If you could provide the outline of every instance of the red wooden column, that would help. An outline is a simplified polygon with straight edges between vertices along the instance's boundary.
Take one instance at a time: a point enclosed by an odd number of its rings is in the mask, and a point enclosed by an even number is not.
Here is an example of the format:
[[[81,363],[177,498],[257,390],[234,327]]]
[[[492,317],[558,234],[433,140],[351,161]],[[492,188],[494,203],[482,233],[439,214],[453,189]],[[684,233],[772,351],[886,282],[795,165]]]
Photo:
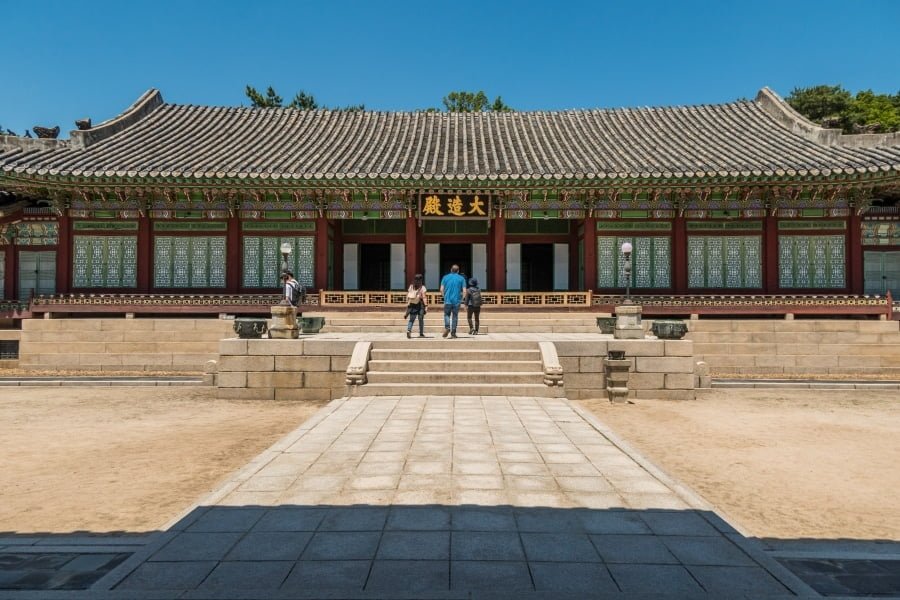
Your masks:
[[[4,288],[4,299],[10,299],[17,298],[17,270],[16,259],[18,248],[11,244],[2,247],[4,254],[5,271]]]
[[[146,214],[138,218],[137,247],[137,255],[136,278],[137,291],[143,293],[147,293],[151,291],[152,279],[151,275],[152,265],[153,250],[151,229],[152,225],[150,218]]]
[[[71,276],[72,266],[71,262],[73,241],[71,229],[71,219],[67,213],[67,209],[63,209],[63,214],[57,218],[58,228],[57,263],[56,276],[56,294],[70,293],[71,289]]]
[[[334,220],[333,239],[333,288],[341,292],[344,288],[343,272],[344,268],[344,256],[343,221],[339,220]]]
[[[407,284],[412,281],[414,275],[422,272],[419,266],[419,245],[420,239],[417,219],[414,215],[406,217],[405,234],[405,280]]]
[[[241,226],[240,217],[236,214],[227,219],[226,247],[226,255],[227,259],[226,268],[226,290],[230,293],[235,294],[239,292],[241,284],[241,276],[243,268],[242,259],[242,251]]]
[[[328,269],[328,246],[329,224],[327,217],[318,217],[315,221],[315,240],[314,244],[315,252],[314,285],[317,290],[322,290],[327,288]]]
[[[847,244],[848,252],[847,275],[847,285],[851,294],[862,294],[864,291],[864,260],[861,239],[861,216],[857,214],[855,209],[851,207],[851,214],[848,221],[848,227]]]
[[[763,260],[764,276],[764,292],[770,294],[774,294],[779,292],[779,265],[777,216],[767,215],[764,220],[764,256]]]
[[[683,294],[687,292],[688,288],[687,247],[687,240],[686,219],[682,216],[678,216],[673,220],[672,255],[672,280],[673,292],[677,294]]]
[[[506,257],[505,246],[506,244],[505,221],[501,216],[493,219],[491,226],[492,234],[492,240],[491,256],[490,260],[491,270],[489,278],[491,291],[506,291]]]
[[[591,290],[596,291],[597,287],[597,257],[596,218],[592,216],[584,218],[583,236],[584,284],[584,291]]]

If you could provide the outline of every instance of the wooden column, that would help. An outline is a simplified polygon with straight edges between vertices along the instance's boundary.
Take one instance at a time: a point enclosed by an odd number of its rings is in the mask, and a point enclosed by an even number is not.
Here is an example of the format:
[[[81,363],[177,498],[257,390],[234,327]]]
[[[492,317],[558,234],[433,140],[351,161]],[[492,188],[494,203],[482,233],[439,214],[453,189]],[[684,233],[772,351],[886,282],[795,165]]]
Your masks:
[[[148,293],[151,291],[152,281],[151,272],[153,255],[152,232],[152,224],[149,217],[145,212],[144,216],[140,216],[138,220],[137,245],[136,291],[143,293]]]
[[[65,208],[63,214],[57,218],[58,228],[58,239],[56,263],[57,264],[56,275],[56,294],[70,293],[71,289],[72,255],[72,250],[73,242],[71,228],[71,219],[68,215]]]
[[[419,230],[417,220],[415,216],[408,216],[406,220],[405,233],[405,280],[407,284],[412,281],[414,275],[422,272],[419,263]]]
[[[584,290],[597,290],[597,272],[598,268],[597,259],[597,249],[596,218],[592,216],[584,219],[583,243],[584,277]]]
[[[4,299],[13,299],[18,297],[17,292],[17,247],[11,244],[2,247],[4,254],[5,269],[4,288]]]
[[[226,268],[226,290],[230,293],[235,294],[239,293],[241,285],[241,275],[243,270],[242,257],[242,249],[241,226],[240,218],[236,211],[235,214],[227,219],[226,248],[226,255],[227,259]]]
[[[861,216],[856,213],[856,209],[851,207],[851,214],[848,220],[848,224],[847,247],[848,251],[847,274],[847,284],[849,293],[854,294],[864,294],[864,260],[861,239]]]
[[[764,278],[764,292],[768,294],[774,294],[780,292],[779,283],[779,266],[777,216],[767,215],[764,220],[764,256],[763,260]]]
[[[494,219],[491,224],[491,228],[492,234],[491,239],[492,243],[490,263],[491,267],[489,277],[491,291],[506,291],[506,256],[505,247],[506,243],[505,222],[505,218],[499,217]]]
[[[322,290],[327,288],[328,267],[328,245],[329,223],[327,217],[318,217],[315,221],[315,240],[314,244],[315,252],[314,285],[317,290]]]
[[[687,248],[687,239],[686,220],[682,215],[673,219],[672,254],[672,280],[673,292],[676,294],[685,294],[688,289]]]
[[[341,291],[344,289],[343,275],[344,253],[344,246],[342,220],[335,220],[333,232],[333,246],[334,250],[333,257],[333,289]]]

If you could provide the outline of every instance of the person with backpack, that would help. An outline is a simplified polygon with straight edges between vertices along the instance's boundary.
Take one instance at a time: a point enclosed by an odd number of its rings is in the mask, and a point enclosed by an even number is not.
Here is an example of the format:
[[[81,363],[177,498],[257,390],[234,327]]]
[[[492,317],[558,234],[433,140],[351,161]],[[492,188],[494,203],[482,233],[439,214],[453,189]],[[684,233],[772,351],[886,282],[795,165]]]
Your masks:
[[[451,338],[457,338],[456,332],[460,305],[465,299],[465,288],[466,282],[464,278],[459,275],[459,266],[454,264],[448,274],[443,277],[440,283],[440,293],[442,294],[444,302],[444,329],[442,333],[442,337],[446,338],[449,334]]]
[[[466,291],[466,298],[465,298],[467,314],[467,319],[469,327],[469,335],[478,335],[480,323],[480,311],[482,303],[481,291],[478,285],[477,279],[473,277],[468,280],[468,287]]]
[[[294,277],[293,273],[289,270],[284,270],[281,276],[284,289],[285,297],[294,308],[298,307],[302,302],[305,292],[302,285]]]
[[[427,311],[427,298],[426,294],[427,290],[423,283],[423,275],[416,274],[412,283],[408,288],[407,299],[408,304],[405,315],[408,319],[406,333],[406,337],[410,338],[413,325],[417,317],[419,322],[419,337],[424,338],[424,316]]]

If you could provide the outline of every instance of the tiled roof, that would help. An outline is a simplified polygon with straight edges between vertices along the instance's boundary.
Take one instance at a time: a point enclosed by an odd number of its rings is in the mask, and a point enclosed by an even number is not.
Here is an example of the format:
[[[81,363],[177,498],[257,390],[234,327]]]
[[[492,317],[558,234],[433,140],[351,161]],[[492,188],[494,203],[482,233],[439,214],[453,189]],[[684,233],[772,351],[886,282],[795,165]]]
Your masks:
[[[69,141],[0,139],[0,171],[43,176],[234,178],[281,180],[336,179],[461,180],[556,179],[602,180],[606,179],[810,175],[866,173],[900,174],[900,136],[893,134],[856,141],[805,121],[766,88],[754,101],[682,107],[492,113],[380,112],[304,111],[286,108],[264,109],[165,104],[158,91],[152,90],[119,117],[86,131],[73,131]]]

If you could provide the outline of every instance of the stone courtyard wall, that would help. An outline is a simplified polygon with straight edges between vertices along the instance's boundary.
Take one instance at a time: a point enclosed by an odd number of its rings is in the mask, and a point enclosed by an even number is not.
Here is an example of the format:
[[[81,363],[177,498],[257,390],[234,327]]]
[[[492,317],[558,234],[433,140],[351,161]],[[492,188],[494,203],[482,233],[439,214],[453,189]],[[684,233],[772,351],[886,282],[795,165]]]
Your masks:
[[[207,361],[217,359],[220,339],[232,335],[232,321],[210,318],[206,319],[198,318],[62,318],[58,319],[27,319],[22,321],[19,352],[19,366],[24,369],[41,370],[158,371],[202,372]]]

